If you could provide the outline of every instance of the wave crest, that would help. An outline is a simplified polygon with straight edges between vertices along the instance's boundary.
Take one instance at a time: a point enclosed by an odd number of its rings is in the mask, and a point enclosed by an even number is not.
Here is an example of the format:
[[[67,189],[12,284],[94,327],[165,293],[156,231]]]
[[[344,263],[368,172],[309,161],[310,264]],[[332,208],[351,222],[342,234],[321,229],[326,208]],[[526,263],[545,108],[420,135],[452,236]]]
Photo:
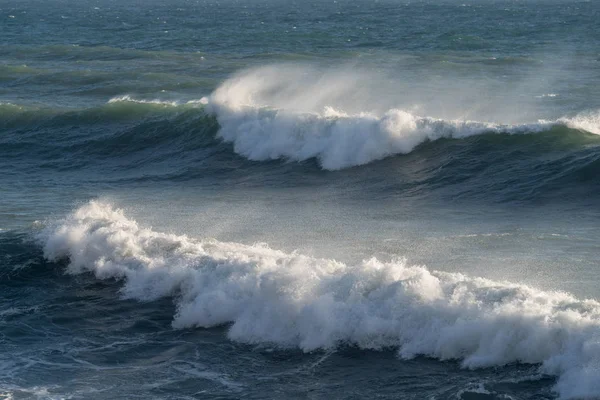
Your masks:
[[[307,351],[351,344],[367,349],[397,348],[399,356],[407,358],[423,355],[444,359],[461,359],[465,368],[499,366],[514,362],[541,363],[542,372],[559,376],[556,391],[566,398],[600,395],[600,303],[593,300],[581,301],[566,293],[541,291],[527,286],[429,270],[422,266],[411,266],[403,258],[386,263],[373,258],[354,265],[274,250],[265,245],[250,246],[161,233],[143,227],[106,203],[92,201],[53,226],[49,226],[40,237],[44,244],[45,256],[52,261],[68,257],[70,273],[92,272],[100,279],[124,279],[123,296],[144,301],[175,295],[178,309],[173,321],[173,327],[208,327],[230,323],[228,334],[231,339],[248,343],[272,343],[285,347],[297,347]]]
[[[252,160],[258,161],[274,159],[287,159],[293,161],[304,161],[315,157],[324,169],[335,170],[362,165],[394,155],[410,153],[419,145],[427,141],[433,141],[443,138],[459,139],[486,133],[499,133],[512,134],[541,132],[551,128],[557,123],[541,121],[535,124],[509,125],[463,120],[445,120],[428,117],[420,117],[403,110],[391,109],[381,116],[368,113],[349,115],[329,107],[321,114],[301,114],[280,110],[248,107],[235,110],[212,106],[216,111],[220,129],[217,135],[225,141],[233,144],[235,152]]]

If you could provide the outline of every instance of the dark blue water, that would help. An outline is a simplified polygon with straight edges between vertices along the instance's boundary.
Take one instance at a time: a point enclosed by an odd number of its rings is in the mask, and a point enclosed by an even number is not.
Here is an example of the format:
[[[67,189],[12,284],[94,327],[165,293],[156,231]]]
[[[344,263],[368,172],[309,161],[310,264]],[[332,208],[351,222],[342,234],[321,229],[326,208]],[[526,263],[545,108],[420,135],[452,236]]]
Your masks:
[[[600,223],[600,56],[597,29],[600,7],[596,1],[308,1],[44,1],[0,2],[0,399],[211,398],[591,399],[600,397]]]

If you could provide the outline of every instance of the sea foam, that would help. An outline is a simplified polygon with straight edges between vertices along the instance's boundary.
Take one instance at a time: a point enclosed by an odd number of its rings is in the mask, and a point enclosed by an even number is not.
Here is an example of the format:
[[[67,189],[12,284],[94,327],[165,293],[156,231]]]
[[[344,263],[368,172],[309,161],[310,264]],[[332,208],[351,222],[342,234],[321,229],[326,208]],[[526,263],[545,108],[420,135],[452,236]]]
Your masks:
[[[129,103],[150,104],[175,107],[179,106],[192,105],[203,105],[207,104],[207,98],[202,98],[199,100],[188,100],[184,101],[176,100],[146,99],[138,99],[129,95],[124,95],[122,96],[117,96],[109,99],[108,104]]]
[[[107,203],[93,201],[76,210],[64,219],[48,226],[39,237],[43,243],[45,256],[51,260],[68,259],[68,273],[76,274],[90,272],[100,279],[119,279],[123,281],[122,296],[147,301],[171,295],[178,306],[172,323],[174,328],[205,327],[229,324],[228,337],[233,340],[248,343],[263,343],[311,351],[345,345],[354,345],[364,349],[395,349],[400,357],[407,358],[423,355],[443,360],[458,359],[466,369],[499,366],[515,362],[540,364],[540,372],[557,376],[556,390],[562,398],[600,397],[600,303],[594,300],[580,300],[567,293],[541,291],[528,286],[430,270],[423,266],[410,265],[405,259],[384,262],[374,258],[353,264],[274,250],[265,245],[248,245],[193,238],[157,232],[141,226]]]

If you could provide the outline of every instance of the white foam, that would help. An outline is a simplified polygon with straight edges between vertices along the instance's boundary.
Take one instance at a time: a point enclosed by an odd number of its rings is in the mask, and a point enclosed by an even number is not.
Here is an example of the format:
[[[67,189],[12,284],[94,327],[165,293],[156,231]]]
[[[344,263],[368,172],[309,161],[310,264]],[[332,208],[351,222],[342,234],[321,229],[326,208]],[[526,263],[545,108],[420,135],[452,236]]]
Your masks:
[[[571,128],[576,129],[582,130],[599,135],[600,135],[600,111],[594,112],[582,113],[574,117],[570,118],[562,118],[557,121],[563,123]]]
[[[142,227],[109,204],[93,201],[75,211],[65,219],[45,229],[39,238],[43,240],[45,257],[52,260],[69,257],[69,273],[91,272],[101,279],[117,278],[124,280],[123,297],[146,301],[172,295],[177,303],[177,311],[173,321],[174,328],[209,327],[229,323],[228,337],[237,341],[299,348],[305,351],[332,349],[341,344],[352,344],[365,349],[396,348],[400,357],[407,358],[424,355],[441,359],[460,359],[465,368],[499,366],[514,362],[541,363],[541,372],[558,376],[557,390],[563,398],[600,396],[600,303],[594,300],[579,300],[567,293],[542,291],[523,285],[434,271],[421,266],[412,266],[402,259],[386,263],[373,258],[353,265],[274,250],[264,245],[249,246],[161,233]]]
[[[464,398],[462,396],[466,393],[470,393],[483,394],[490,395],[494,394],[492,393],[486,389],[483,383],[480,383],[475,385],[471,385],[467,388],[461,389],[455,396],[455,398],[460,399]]]
[[[227,375],[213,371],[207,370],[205,366],[200,364],[188,362],[184,362],[179,366],[173,366],[173,368],[179,372],[196,377],[197,378],[213,381],[222,385],[233,391],[239,391],[243,388],[243,384],[232,380]]]
[[[137,99],[129,95],[122,95],[124,96],[119,96],[109,99],[108,104],[121,103],[153,104],[174,107],[185,105],[198,105],[196,104],[204,105],[208,103],[205,97],[204,97],[199,100],[191,100],[187,101],[173,100],[149,99]]]
[[[72,396],[68,396],[53,394],[50,391],[58,388],[58,386],[35,386],[27,388],[28,387],[21,387],[14,385],[0,384],[0,399],[7,400],[12,400],[16,398],[23,398],[24,395],[30,398],[53,400],[63,400],[72,398]]]
[[[546,94],[535,96],[537,98],[553,98],[558,96],[558,94],[554,93],[548,93]]]
[[[0,101],[0,106],[4,106],[8,108],[12,108],[23,109],[23,106],[18,105],[8,102],[6,102]]]
[[[442,138],[462,138],[487,133],[517,134],[542,132],[556,125],[564,125],[600,134],[600,115],[586,115],[549,121],[539,120],[530,123],[510,124],[459,119],[441,119],[418,115],[412,108],[389,108],[385,111],[369,111],[347,112],[337,104],[348,104],[360,77],[347,74],[333,75],[319,75],[301,68],[291,68],[287,70],[281,67],[271,66],[243,72],[224,82],[209,98],[205,98],[209,110],[216,115],[220,126],[219,137],[233,144],[235,152],[252,160],[286,159],[299,162],[315,157],[325,169],[335,170],[364,164],[393,155],[409,153],[421,143]],[[351,108],[356,108],[360,100],[353,99]],[[315,79],[307,79],[306,74]]]
[[[159,105],[172,106],[174,107],[180,104],[178,101],[168,101],[156,99],[144,100],[146,99],[136,99],[128,95],[122,95],[124,96],[119,96],[109,99],[108,104],[119,103],[123,103],[123,102],[127,103],[150,104],[155,104]]]
[[[217,116],[221,128],[218,135],[227,142],[233,143],[235,152],[252,160],[287,159],[294,161],[303,161],[315,157],[324,169],[335,170],[361,165],[393,155],[409,153],[422,143],[443,138],[462,138],[485,133],[507,133],[511,134],[543,131],[554,124],[541,122],[536,124],[520,125],[505,125],[473,121],[452,120],[448,121],[427,117],[420,117],[403,110],[391,109],[381,116],[367,113],[349,115],[338,112],[331,108],[325,109],[322,114],[301,114],[278,110],[247,107],[234,110],[219,108]]]

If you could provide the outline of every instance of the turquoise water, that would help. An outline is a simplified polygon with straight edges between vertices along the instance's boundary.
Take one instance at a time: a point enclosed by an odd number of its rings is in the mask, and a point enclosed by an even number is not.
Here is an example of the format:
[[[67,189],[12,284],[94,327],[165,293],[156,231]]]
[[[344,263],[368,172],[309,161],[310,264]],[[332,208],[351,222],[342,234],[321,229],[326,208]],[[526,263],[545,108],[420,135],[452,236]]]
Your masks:
[[[0,399],[217,398],[571,399],[600,397],[600,279],[598,268],[600,221],[600,58],[597,29],[600,7],[596,1],[317,1],[34,1],[0,2]]]

